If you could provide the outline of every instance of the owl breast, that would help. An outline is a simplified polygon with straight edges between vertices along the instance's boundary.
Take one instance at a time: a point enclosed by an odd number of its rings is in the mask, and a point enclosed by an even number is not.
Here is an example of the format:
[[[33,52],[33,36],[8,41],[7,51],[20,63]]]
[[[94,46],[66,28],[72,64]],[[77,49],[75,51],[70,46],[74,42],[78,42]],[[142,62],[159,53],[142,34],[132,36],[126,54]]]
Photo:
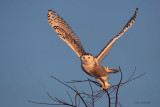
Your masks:
[[[93,72],[92,73],[94,66],[94,64],[88,64],[90,65],[82,64],[81,65],[81,66],[83,70],[84,71],[89,75],[94,77]]]
[[[91,64],[87,65],[83,64],[81,65],[83,70],[89,75],[93,77],[99,78],[100,77],[108,76],[108,73],[106,71],[103,66],[98,65],[95,63],[96,64]]]

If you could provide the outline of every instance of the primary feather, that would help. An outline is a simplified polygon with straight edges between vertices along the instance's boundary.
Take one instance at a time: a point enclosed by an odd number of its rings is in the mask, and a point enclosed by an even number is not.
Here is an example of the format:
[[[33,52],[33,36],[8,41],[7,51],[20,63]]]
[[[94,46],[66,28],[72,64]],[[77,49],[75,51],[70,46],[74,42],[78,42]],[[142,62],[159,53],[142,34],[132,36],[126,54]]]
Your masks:
[[[134,15],[133,15],[125,26],[118,35],[111,40],[102,50],[99,55],[96,56],[96,60],[99,65],[105,57],[109,54],[116,40],[123,35],[123,33],[129,29],[133,24],[135,22],[138,10],[138,8],[137,8]]]
[[[85,51],[80,41],[76,35],[72,30],[68,24],[62,19],[64,18],[62,18],[57,14],[53,11],[52,10],[48,10],[48,21],[49,23],[52,27],[58,34],[58,36],[68,44],[74,51],[78,56],[79,57],[81,57],[84,53],[85,55]]]

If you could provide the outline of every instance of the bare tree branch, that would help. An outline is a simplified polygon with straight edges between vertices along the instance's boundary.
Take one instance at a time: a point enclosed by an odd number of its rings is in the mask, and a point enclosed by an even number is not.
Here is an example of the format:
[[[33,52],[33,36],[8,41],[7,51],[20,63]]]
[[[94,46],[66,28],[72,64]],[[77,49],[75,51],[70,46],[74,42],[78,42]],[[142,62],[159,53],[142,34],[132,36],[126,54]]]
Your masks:
[[[84,107],[94,107],[96,102],[104,96],[104,95],[107,96],[108,102],[108,107],[111,107],[112,103],[113,105],[114,103],[115,107],[122,106],[118,101],[119,88],[127,83],[128,83],[145,75],[145,73],[142,74],[138,76],[134,77],[136,70],[136,66],[133,72],[130,77],[126,81],[122,82],[123,76],[123,74],[120,67],[119,66],[120,74],[120,79],[117,85],[112,85],[109,89],[105,90],[101,90],[95,91],[97,90],[93,89],[92,84],[94,84],[100,88],[101,88],[101,84],[96,81],[90,80],[92,79],[82,80],[71,80],[71,82],[63,82],[56,78],[57,77],[51,76],[51,78],[52,78],[59,82],[63,85],[67,87],[72,90],[75,94],[74,97],[71,96],[67,90],[67,92],[68,98],[69,96],[70,101],[68,102],[64,100],[61,100],[56,97],[53,98],[49,93],[47,93],[48,97],[53,101],[57,103],[53,104],[49,103],[42,103],[31,101],[27,101],[29,102],[37,104],[54,105],[63,105],[75,107],[78,107],[82,105],[81,102],[86,106]],[[82,90],[80,91],[74,86],[72,87],[66,84],[75,84],[82,83],[86,82],[90,85],[89,86],[90,91],[88,93],[88,91],[86,92]]]
[[[52,76],[51,77],[55,79],[59,82],[66,86],[75,92],[80,98],[86,107],[88,107],[86,103],[81,96],[78,91],[77,91],[68,85],[64,83],[58,79]]]
[[[123,76],[120,66],[119,68],[121,75],[121,77],[119,83],[117,87],[116,94],[115,107],[117,107],[118,103],[118,93],[120,85],[122,81]]]

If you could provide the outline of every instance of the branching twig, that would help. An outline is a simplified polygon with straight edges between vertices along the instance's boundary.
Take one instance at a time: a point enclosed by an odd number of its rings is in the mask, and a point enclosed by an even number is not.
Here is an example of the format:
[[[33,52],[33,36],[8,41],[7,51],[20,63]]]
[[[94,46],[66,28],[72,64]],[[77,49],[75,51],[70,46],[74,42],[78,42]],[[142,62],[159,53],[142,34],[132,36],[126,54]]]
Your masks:
[[[139,78],[144,75],[146,74],[144,73],[138,76],[134,77],[136,70],[136,66],[133,72],[130,77],[129,77],[127,81],[123,82],[122,83],[123,76],[122,72],[120,67],[119,66],[120,74],[121,74],[120,77],[121,77],[118,84],[116,85],[112,85],[109,89],[101,91],[102,90],[95,91],[92,86],[92,84],[94,84],[99,87],[101,87],[101,84],[96,81],[90,80],[92,79],[82,80],[71,80],[71,82],[63,82],[56,78],[57,77],[51,76],[51,78],[53,78],[59,82],[63,85],[71,89],[75,94],[74,98],[73,96],[72,98],[68,91],[67,92],[68,95],[71,103],[69,103],[63,100],[61,100],[55,97],[54,99],[48,92],[47,94],[49,98],[53,101],[57,103],[58,104],[42,103],[31,101],[29,101],[29,102],[37,104],[54,105],[65,105],[74,107],[78,107],[80,106],[80,102],[82,102],[85,106],[86,107],[93,107],[95,106],[95,102],[102,98],[102,96],[107,95],[108,99],[108,106],[111,107],[111,104],[113,104],[117,107],[118,105],[121,106],[123,106],[118,102],[118,98],[119,88],[127,83]],[[68,83],[73,83],[71,84],[80,83],[85,83],[83,82],[88,82],[90,89],[90,93],[88,93],[82,90],[81,92],[77,90],[78,89],[74,86],[72,87],[68,85],[66,84]],[[114,104],[112,101],[112,99],[115,99]],[[111,94],[114,92],[115,92],[115,94]],[[115,96],[115,97],[112,96],[116,95]]]
[[[92,105],[94,107],[94,94],[92,86],[90,82],[91,81],[88,81],[90,86],[91,91],[91,95]]]
[[[107,93],[108,99],[108,107],[111,107],[111,100],[110,95],[108,91],[109,90],[103,90]]]
[[[120,85],[122,81],[123,76],[120,66],[119,68],[121,75],[121,76],[118,86],[117,85],[116,96],[115,107],[117,107],[118,101],[118,93]]]
[[[67,92],[67,93],[71,101],[71,102],[73,106],[73,101],[68,91]]]
[[[68,85],[64,83],[58,79],[52,76],[51,77],[55,79],[62,84],[66,86],[75,92],[80,98],[86,107],[88,107],[86,103],[79,93],[79,92],[74,89]]]

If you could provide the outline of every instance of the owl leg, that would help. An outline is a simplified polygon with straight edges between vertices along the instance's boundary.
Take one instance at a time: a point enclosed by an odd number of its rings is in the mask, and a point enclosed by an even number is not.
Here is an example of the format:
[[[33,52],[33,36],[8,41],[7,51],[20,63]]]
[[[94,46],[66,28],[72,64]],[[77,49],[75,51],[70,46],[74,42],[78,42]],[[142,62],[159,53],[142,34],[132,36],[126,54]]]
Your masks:
[[[107,75],[106,77],[97,78],[96,80],[102,84],[101,90],[105,90],[109,88],[111,85],[112,84],[109,84]]]
[[[109,77],[110,76],[104,76],[106,77],[101,77],[101,78],[104,82],[104,88],[105,90],[109,88],[111,85],[111,83],[110,85],[108,81]]]
[[[101,90],[105,89],[104,88],[104,84],[105,84],[103,80],[100,78],[98,79],[97,77],[96,80],[102,84]]]
[[[119,71],[119,69],[113,69],[108,67],[104,67],[108,74],[109,73],[118,73]]]

